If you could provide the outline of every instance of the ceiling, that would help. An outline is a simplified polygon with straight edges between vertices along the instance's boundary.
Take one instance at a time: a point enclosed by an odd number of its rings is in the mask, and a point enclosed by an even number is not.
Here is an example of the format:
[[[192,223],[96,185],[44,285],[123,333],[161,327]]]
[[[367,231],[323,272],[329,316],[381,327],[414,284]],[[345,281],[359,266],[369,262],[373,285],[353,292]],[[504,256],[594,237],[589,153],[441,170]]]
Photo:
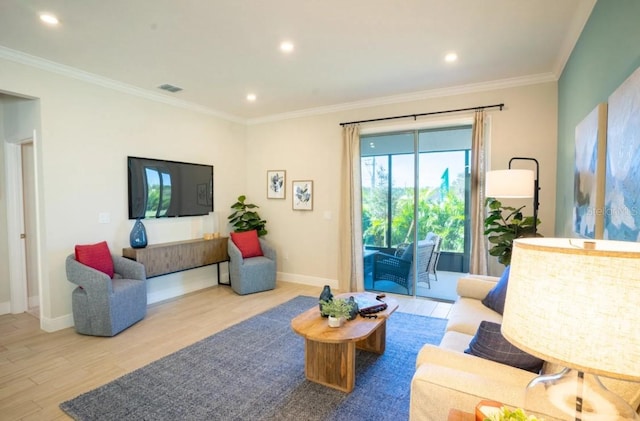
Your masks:
[[[547,80],[557,80],[596,0],[207,0],[0,0],[0,56],[145,96],[194,108],[234,120],[248,122],[398,101]],[[39,21],[40,12],[54,13],[61,22],[53,28]],[[281,53],[278,45],[287,39],[295,45],[290,54]],[[164,83],[184,88],[173,95],[157,88]],[[445,54],[454,50],[460,58],[452,64],[444,61]],[[249,103],[247,93],[255,93],[257,100]]]

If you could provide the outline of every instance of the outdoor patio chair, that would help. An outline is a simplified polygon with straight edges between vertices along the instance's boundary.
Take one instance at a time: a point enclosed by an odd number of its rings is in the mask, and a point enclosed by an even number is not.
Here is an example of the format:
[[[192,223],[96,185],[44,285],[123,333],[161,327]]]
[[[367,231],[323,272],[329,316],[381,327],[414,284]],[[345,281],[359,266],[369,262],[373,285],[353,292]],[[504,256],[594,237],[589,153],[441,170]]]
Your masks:
[[[374,289],[376,282],[381,281],[390,281],[397,284],[405,289],[410,296],[413,292],[413,244],[411,244],[400,257],[395,256],[383,253],[374,254],[373,283]],[[418,242],[417,251],[418,260],[417,263],[417,282],[426,282],[430,289],[430,282],[427,270],[433,252],[434,242],[423,240]]]
[[[426,241],[430,241],[434,243],[434,248],[430,259],[428,269],[427,267],[428,279],[430,280],[431,275],[433,275],[436,282],[438,280],[437,275],[437,266],[439,261],[442,239],[443,238],[432,232],[429,232],[425,238]]]

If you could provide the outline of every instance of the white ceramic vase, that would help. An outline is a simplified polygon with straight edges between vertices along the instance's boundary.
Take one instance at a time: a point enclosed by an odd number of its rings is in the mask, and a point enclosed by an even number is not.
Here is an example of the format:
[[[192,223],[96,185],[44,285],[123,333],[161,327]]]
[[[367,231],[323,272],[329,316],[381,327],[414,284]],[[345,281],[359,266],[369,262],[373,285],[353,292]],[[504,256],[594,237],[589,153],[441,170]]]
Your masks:
[[[344,321],[344,318],[341,317],[339,318],[331,316],[329,316],[328,319],[328,323],[329,327],[341,327]]]

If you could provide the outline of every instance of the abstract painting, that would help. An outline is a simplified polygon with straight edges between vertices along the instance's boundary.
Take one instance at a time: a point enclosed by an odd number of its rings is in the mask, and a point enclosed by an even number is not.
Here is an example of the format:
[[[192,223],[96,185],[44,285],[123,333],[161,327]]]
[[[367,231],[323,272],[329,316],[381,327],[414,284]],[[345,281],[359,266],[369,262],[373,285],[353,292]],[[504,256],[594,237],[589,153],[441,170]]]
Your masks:
[[[635,241],[640,241],[640,67],[610,95],[608,102],[607,153],[606,172],[605,203],[604,228],[604,238],[616,240]]]
[[[607,103],[601,103],[582,121],[575,128],[575,160],[574,183],[574,203],[573,222],[574,232],[583,238],[603,238],[604,208],[604,192],[607,112]]]

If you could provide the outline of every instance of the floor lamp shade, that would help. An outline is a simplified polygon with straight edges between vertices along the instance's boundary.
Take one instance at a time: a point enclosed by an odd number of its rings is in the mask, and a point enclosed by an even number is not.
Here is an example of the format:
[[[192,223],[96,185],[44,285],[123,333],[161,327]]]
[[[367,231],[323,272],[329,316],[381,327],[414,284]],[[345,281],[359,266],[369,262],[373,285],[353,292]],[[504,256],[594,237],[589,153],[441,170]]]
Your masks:
[[[509,280],[502,326],[502,334],[517,347],[543,359],[574,370],[575,372],[635,381],[640,380],[640,309],[640,243],[615,241],[550,238],[528,238],[514,240]],[[638,419],[634,418],[607,418],[612,419]]]
[[[529,198],[534,197],[534,172],[530,170],[512,169],[505,170],[497,170],[486,172],[485,189],[485,196],[497,198]]]

